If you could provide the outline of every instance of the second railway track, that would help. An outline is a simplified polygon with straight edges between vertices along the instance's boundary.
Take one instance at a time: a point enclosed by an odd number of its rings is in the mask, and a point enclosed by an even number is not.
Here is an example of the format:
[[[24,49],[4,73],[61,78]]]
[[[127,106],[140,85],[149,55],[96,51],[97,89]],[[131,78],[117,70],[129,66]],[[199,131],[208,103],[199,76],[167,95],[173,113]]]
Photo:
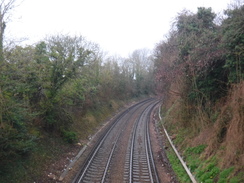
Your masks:
[[[148,124],[150,119],[150,115],[152,110],[155,106],[158,103],[153,103],[147,107],[141,114],[135,123],[133,132],[132,132],[130,141],[128,145],[126,158],[124,182],[130,182],[128,183],[137,182],[159,182],[159,181],[154,163],[150,142],[150,137],[148,128]]]
[[[74,179],[73,183],[90,182],[159,182],[153,161],[153,157],[151,153],[148,129],[149,116],[150,116],[152,110],[158,102],[156,99],[151,99],[139,103],[131,107],[119,115],[104,133],[89,155],[81,168],[81,170]]]

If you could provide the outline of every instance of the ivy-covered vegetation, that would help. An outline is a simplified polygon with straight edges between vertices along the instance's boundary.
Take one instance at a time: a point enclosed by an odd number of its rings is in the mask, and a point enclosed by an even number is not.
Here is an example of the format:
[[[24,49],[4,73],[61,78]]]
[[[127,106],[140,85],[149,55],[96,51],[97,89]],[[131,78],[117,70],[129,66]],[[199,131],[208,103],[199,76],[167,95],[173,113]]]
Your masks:
[[[164,98],[164,103],[163,110],[165,116],[164,121],[169,131],[179,137],[175,141],[180,149],[185,152],[186,156],[191,158],[186,160],[193,171],[204,171],[202,172],[195,172],[198,180],[205,182],[223,182],[226,175],[225,181],[236,182],[233,180],[243,181],[243,178],[230,178],[243,171],[244,137],[244,121],[243,112],[244,102],[243,97],[244,93],[244,36],[244,5],[237,2],[226,10],[222,17],[216,15],[211,8],[206,8],[202,7],[198,8],[196,14],[185,10],[178,14],[166,39],[158,44],[154,51],[155,69],[155,78],[157,82],[157,90]],[[216,156],[217,161],[213,163],[211,159]],[[209,159],[211,161],[203,166],[205,160]],[[180,135],[187,130],[183,137]],[[204,173],[208,170],[208,174]]]

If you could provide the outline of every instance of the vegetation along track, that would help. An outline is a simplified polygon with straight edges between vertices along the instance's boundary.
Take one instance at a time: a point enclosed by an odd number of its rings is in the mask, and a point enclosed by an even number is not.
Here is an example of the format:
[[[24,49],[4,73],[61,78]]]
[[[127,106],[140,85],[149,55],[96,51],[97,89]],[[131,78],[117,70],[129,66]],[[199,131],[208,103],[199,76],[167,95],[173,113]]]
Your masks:
[[[157,176],[150,147],[150,143],[148,131],[148,124],[150,113],[159,101],[155,99],[149,99],[136,104],[120,114],[107,129],[98,141],[82,166],[80,172],[76,176],[73,183],[88,182],[159,182]]]

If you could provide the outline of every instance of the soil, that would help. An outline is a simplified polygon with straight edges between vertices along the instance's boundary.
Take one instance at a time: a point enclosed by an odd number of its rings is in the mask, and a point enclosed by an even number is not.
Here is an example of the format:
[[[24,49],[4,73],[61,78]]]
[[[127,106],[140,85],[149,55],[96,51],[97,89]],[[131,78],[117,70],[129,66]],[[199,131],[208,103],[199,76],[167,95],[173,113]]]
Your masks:
[[[59,181],[60,176],[67,167],[71,161],[72,161],[83,146],[79,144],[74,144],[72,148],[67,149],[67,151],[60,156],[56,161],[52,162],[48,165],[46,170],[44,174],[38,183],[44,183],[65,182],[69,183],[73,180],[80,168],[80,166],[84,161],[89,152],[99,136],[106,127],[115,117],[114,115],[112,118],[104,123],[91,138],[87,140],[84,140],[80,143],[84,144],[88,144],[88,145],[85,151],[72,168],[68,172],[63,181]],[[177,183],[177,181],[166,156],[164,145],[166,139],[160,129],[157,128],[157,110],[155,110],[151,117],[150,126],[149,124],[150,132],[151,144],[153,149],[153,153],[160,181],[166,183]],[[117,170],[123,171],[124,166]],[[113,174],[109,176],[114,176]]]

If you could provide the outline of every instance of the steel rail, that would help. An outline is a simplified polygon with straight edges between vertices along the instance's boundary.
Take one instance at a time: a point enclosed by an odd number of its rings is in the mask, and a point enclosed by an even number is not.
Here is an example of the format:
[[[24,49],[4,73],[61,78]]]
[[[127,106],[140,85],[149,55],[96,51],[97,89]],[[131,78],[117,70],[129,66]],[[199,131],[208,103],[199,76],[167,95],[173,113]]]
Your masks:
[[[148,137],[148,131],[147,126],[148,128],[147,123],[148,125],[148,120],[146,120],[145,137],[144,135],[145,146],[147,161],[149,172],[149,174],[151,182],[153,182],[153,178],[152,173],[150,161],[149,156],[150,158],[149,152],[149,148],[151,148],[148,144],[148,140],[147,135]],[[147,113],[147,117],[150,116],[151,109],[148,115]]]
[[[142,115],[145,111],[148,108],[146,108],[141,112],[140,116],[136,121],[136,123],[134,125],[132,135],[131,145],[130,152],[130,156],[129,171],[129,183],[132,183],[133,181],[133,155],[135,140],[136,132],[138,124]]]
[[[147,115],[147,117],[145,121],[144,134],[144,139],[146,155],[146,159],[147,163],[148,171],[150,179],[150,182],[154,182],[153,177],[155,177],[156,182],[158,183],[159,181],[153,157],[151,148],[149,132],[148,128],[148,124],[150,120],[150,116],[152,111],[159,102],[153,102],[153,103],[147,106],[142,112],[138,118],[134,126],[133,131],[130,148],[129,167],[129,183],[132,183],[133,181],[133,161],[134,151],[135,139],[139,122],[142,120],[143,114],[146,115]],[[154,176],[153,175],[151,168],[151,165],[154,172]],[[150,160],[151,158],[151,162]]]
[[[182,157],[181,157],[173,143],[173,142],[170,137],[164,125],[164,123],[162,120],[161,113],[160,115],[161,104],[159,107],[159,112],[158,110],[160,121],[162,121],[163,122],[162,125],[162,126],[164,130],[164,132],[171,146],[178,158],[186,172],[190,179],[191,179],[192,183],[197,183],[196,179],[195,178],[192,174],[190,170],[187,166],[185,162],[184,162]]]
[[[135,126],[137,126],[139,121],[139,118],[138,118],[134,127],[133,130],[133,132],[131,144],[130,156],[129,171],[129,183],[132,183],[133,179],[132,181],[133,169],[132,171],[133,165],[133,156],[134,144],[136,131],[136,127]]]
[[[112,158],[112,156],[114,153],[114,151],[120,136],[121,136],[122,130],[119,135],[118,135],[116,140],[110,153],[109,158],[106,165],[102,179],[101,183],[105,182],[106,175]]]
[[[151,113],[155,107],[159,104],[159,102],[155,104],[151,109],[148,116],[147,115],[146,131],[146,136],[148,147],[149,154],[151,161],[152,168],[154,172],[155,182],[158,183],[160,182],[159,179],[158,175],[154,161],[151,145],[150,138],[149,128],[150,118]]]
[[[102,138],[102,139],[98,145],[98,147],[97,145],[94,153],[93,151],[93,153],[85,168],[80,177],[78,181],[78,183],[80,183],[86,172],[93,160],[99,150],[106,138],[112,130],[113,128],[117,123],[126,113],[123,113],[124,115],[119,116],[118,119],[117,118],[114,124],[113,124]]]
[[[90,153],[84,164],[83,168],[81,170],[76,176],[73,182],[73,183],[77,182],[80,183],[87,171],[96,155],[98,151],[104,142],[107,137],[115,126],[120,120],[123,116],[125,116],[128,112],[129,111],[134,108],[136,109],[137,106],[142,105],[145,103],[152,101],[154,99],[149,99],[142,101],[130,107],[126,110],[121,113],[114,121],[111,125],[104,133],[93,149]],[[116,142],[113,147],[110,153],[109,160],[109,162],[107,162],[105,170],[103,176],[103,181],[105,180],[107,169],[109,166],[110,161],[113,154],[113,152],[116,146],[116,144],[119,138],[119,136],[118,135]]]

